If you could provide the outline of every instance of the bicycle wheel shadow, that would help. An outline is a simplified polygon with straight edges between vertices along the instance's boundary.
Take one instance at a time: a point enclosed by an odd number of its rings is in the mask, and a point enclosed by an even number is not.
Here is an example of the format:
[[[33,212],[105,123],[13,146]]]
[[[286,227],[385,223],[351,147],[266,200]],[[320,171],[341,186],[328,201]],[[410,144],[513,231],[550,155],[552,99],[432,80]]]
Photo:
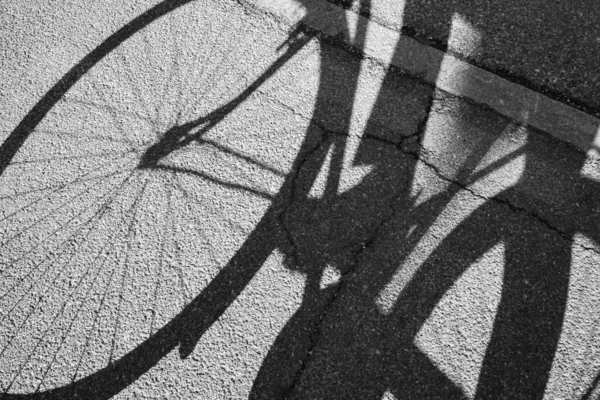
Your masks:
[[[356,274],[351,277],[327,317],[319,334],[320,340],[299,382],[295,397],[318,397],[330,393],[338,393],[345,398],[381,398],[386,390],[396,398],[452,398],[497,396],[501,398],[543,398],[562,330],[568,296],[572,257],[572,234],[560,235],[532,216],[510,208],[505,201],[518,202],[524,188],[517,186],[488,199],[443,237],[431,252],[418,245],[431,228],[442,231],[431,218],[447,207],[454,195],[446,192],[417,207],[407,207],[388,223],[380,237],[362,257]],[[482,311],[493,315],[493,327],[488,338],[469,337],[470,327],[458,324],[465,331],[462,341],[437,344],[426,341],[444,340],[445,324],[456,326],[451,319],[462,314],[461,307],[479,310],[465,301],[446,302],[445,319],[433,314],[448,292],[465,282],[458,279],[499,243],[504,247],[504,262],[483,267],[504,269],[495,309]],[[456,369],[473,363],[461,351],[479,358],[479,363],[469,381]],[[387,290],[397,294],[387,311],[380,303]],[[524,173],[523,180],[539,178],[542,172],[532,167]],[[468,312],[462,323],[479,324],[481,316]],[[586,223],[586,234],[597,239],[597,227]],[[586,182],[588,194],[598,190],[596,182]],[[428,336],[426,332],[431,324],[443,333]],[[478,339],[484,343],[480,354],[473,350]],[[576,168],[566,173],[581,183]],[[569,225],[559,225],[558,218],[550,218],[552,222],[564,229]],[[450,344],[460,345],[460,349],[443,348]],[[422,262],[411,275],[415,260]],[[446,215],[448,225],[453,223],[452,215]],[[394,283],[402,288],[395,290]]]
[[[2,398],[110,398],[124,389],[155,365],[170,352],[179,346],[182,357],[186,357],[194,348],[197,341],[237,297],[259,269],[272,251],[282,245],[282,236],[279,231],[279,212],[288,202],[289,183],[284,183],[281,193],[276,197],[271,208],[244,244],[214,280],[189,304],[173,319],[137,347],[119,359],[93,374],[65,386],[38,393],[24,394],[2,394]],[[55,105],[86,73],[122,43],[154,21],[189,2],[168,0],[158,4],[133,20],[110,36],[63,76],[26,115],[0,146],[0,174],[3,173],[26,140]],[[190,130],[202,124],[204,130],[194,131],[197,136],[228,115],[310,40],[310,34],[296,39],[284,49],[281,57],[234,99],[205,118],[192,123],[174,127],[167,132],[157,146],[153,146],[143,155],[138,168],[143,169],[161,168],[159,161],[170,153],[189,143]],[[314,137],[308,137],[296,164],[315,146]],[[189,174],[195,171],[180,171]]]
[[[416,160],[432,150],[421,135],[430,124],[427,116],[435,95],[433,87],[423,89],[418,81],[388,71],[351,163],[345,158],[357,133],[352,126],[363,60],[326,41],[322,46],[321,80],[314,118],[298,157],[275,202],[241,248],[212,282],[173,320],[123,358],[95,374],[69,386],[36,395],[40,398],[108,398],[120,392],[178,346],[182,358],[190,354],[199,339],[244,289],[274,249],[283,248],[287,253],[286,267],[304,273],[307,280],[303,304],[280,333],[256,378],[251,398],[310,397],[381,398],[386,391],[396,398],[465,398],[465,391],[451,379],[413,342],[439,302],[466,269],[497,243],[504,243],[506,257],[503,290],[491,338],[484,355],[475,397],[498,393],[505,397],[542,398],[561,333],[567,300],[573,235],[579,231],[598,243],[594,199],[598,190],[596,182],[580,176],[586,158],[538,135],[521,150],[526,159],[519,181],[484,201],[435,246],[385,313],[378,305],[378,298],[395,276],[402,261],[407,258],[457,194],[464,193],[460,185],[449,185],[437,176],[453,160],[441,156],[440,170]],[[473,141],[452,180],[469,185],[477,167],[502,134],[507,122],[489,113],[483,137],[464,136]],[[32,130],[55,101],[77,80],[94,62],[94,56],[80,66],[26,117],[16,132]],[[430,184],[445,188],[418,205],[412,188],[420,178],[422,192]],[[0,153],[7,162],[25,133],[6,141]],[[544,194],[558,182],[577,190],[561,192],[559,196],[544,200]],[[460,105],[454,115],[463,120],[477,118]],[[359,49],[367,28],[358,26],[355,35]],[[122,40],[143,25],[132,25],[121,34]],[[344,176],[349,166],[355,167],[355,178]],[[119,44],[116,38],[95,57]],[[553,226],[563,234],[558,235],[541,224]],[[566,163],[561,157],[566,151],[570,156]],[[425,167],[427,180],[418,174]],[[501,168],[491,161],[490,170]],[[531,217],[529,209],[541,213]]]
[[[380,122],[389,120],[390,104],[399,118],[411,118],[405,104],[381,90],[366,128],[355,162],[373,166],[372,173],[344,195],[335,192],[343,170],[338,142],[348,139],[333,138],[318,154],[311,170],[305,172],[297,198],[307,198],[312,187],[319,184],[319,171],[327,165],[330,181],[323,187],[324,197],[319,200],[295,200],[283,219],[296,249],[287,267],[304,271],[308,275],[303,305],[278,336],[255,382],[250,398],[528,398],[543,398],[550,380],[564,328],[575,264],[585,269],[573,255],[578,233],[599,244],[598,208],[593,199],[600,193],[597,177],[587,178],[581,175],[589,160],[580,152],[520,124],[514,124],[492,112],[429,93],[430,100],[420,99],[423,111],[434,105],[417,144],[399,134],[394,143],[403,153],[397,166],[384,152],[367,142],[387,136]],[[428,322],[444,298],[479,261],[499,246],[502,250],[500,260],[486,266],[502,270],[494,310],[488,310],[488,333],[479,339],[479,350],[464,336],[459,352],[424,343]],[[349,79],[349,89],[339,90],[335,74],[327,71],[327,59],[334,51],[323,46],[322,82],[315,113],[325,115],[337,108],[352,110],[357,79]],[[334,105],[327,102],[328,92],[343,93],[349,99]],[[336,267],[343,283],[322,284]],[[398,77],[393,71],[387,73],[383,87],[393,87]],[[462,324],[477,324],[480,317],[471,312]],[[573,390],[581,392],[590,382],[566,382],[578,386]],[[462,128],[448,129],[453,119],[464,122]],[[343,76],[359,77],[359,61],[351,72]],[[475,183],[487,175],[495,175],[480,187]],[[450,308],[456,314],[458,308],[470,305],[458,302]],[[470,371],[459,371],[464,360],[472,367]],[[368,16],[367,1],[357,6]],[[450,10],[447,20],[462,9]],[[535,112],[534,104],[522,113]],[[392,174],[393,182],[386,181],[385,175]],[[418,194],[430,192],[423,201]],[[349,124],[338,121],[343,130]],[[452,116],[438,119],[435,114]],[[339,60],[331,64],[339,69]],[[594,378],[586,370],[586,379]],[[341,209],[346,218],[337,216]]]

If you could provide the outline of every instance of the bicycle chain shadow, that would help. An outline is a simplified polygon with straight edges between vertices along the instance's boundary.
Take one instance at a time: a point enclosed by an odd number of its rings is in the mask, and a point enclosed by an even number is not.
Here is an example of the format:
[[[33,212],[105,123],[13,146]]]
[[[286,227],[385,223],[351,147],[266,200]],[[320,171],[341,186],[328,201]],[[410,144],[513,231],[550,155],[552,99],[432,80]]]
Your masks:
[[[343,189],[344,155],[351,142],[351,120],[363,59],[323,40],[320,84],[313,120],[292,170],[276,199],[241,248],[215,278],[180,314],[131,352],[106,368],[66,387],[31,395],[5,395],[4,398],[109,398],[123,390],[178,346],[181,357],[188,356],[204,333],[235,300],[275,248],[286,249],[286,267],[306,274],[306,288],[302,305],[280,333],[264,362],[252,389],[251,398],[322,397],[380,399],[387,390],[397,398],[465,398],[465,393],[413,344],[416,336],[442,297],[469,266],[496,243],[505,243],[506,259],[502,295],[489,345],[486,351],[475,397],[542,398],[562,328],[567,298],[573,234],[580,232],[600,243],[599,229],[595,223],[597,183],[579,175],[586,158],[541,136],[525,146],[526,165],[518,183],[487,200],[451,231],[427,258],[398,297],[389,315],[377,308],[377,298],[396,272],[400,260],[406,259],[461,187],[457,184],[417,206],[409,190],[420,164],[423,134],[434,95],[434,88],[418,93],[419,82],[389,70],[353,162],[370,167],[369,173],[353,187]],[[96,63],[137,30],[188,1],[165,1],[119,30],[74,67],[44,96],[0,147],[0,174],[51,107]],[[522,212],[502,204],[510,202],[524,210],[538,208],[539,198],[528,195],[532,187],[552,186],[557,180],[577,189],[561,198],[561,204],[542,208],[542,219],[563,233],[546,236],[547,229],[531,229]],[[465,186],[507,123],[493,114],[487,121],[491,129],[477,143],[454,180]],[[175,129],[143,159],[139,167],[156,168],[161,157],[186,143],[188,129]],[[417,130],[384,129],[387,123],[403,119]],[[325,272],[335,270],[342,277],[336,282],[323,285]],[[323,170],[328,171],[318,196],[310,195]],[[549,160],[561,166],[559,178],[538,159]],[[368,27],[358,26],[355,37],[359,48]],[[232,110],[226,107],[215,118],[216,122]],[[566,162],[560,158],[566,150],[571,158]],[[549,152],[540,157],[540,146]],[[368,10],[368,0],[360,4]]]

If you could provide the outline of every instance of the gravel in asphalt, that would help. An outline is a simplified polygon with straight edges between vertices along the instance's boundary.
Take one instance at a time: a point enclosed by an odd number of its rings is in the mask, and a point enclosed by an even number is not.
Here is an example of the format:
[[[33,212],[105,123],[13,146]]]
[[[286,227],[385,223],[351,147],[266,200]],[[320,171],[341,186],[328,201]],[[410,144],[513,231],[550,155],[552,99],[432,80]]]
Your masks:
[[[43,392],[55,397],[176,398],[236,399],[251,398],[470,398],[492,394],[505,398],[577,399],[589,391],[600,370],[600,256],[599,159],[469,101],[445,93],[403,71],[381,65],[314,31],[297,37],[304,46],[284,63],[276,64],[292,45],[283,45],[294,28],[243,2],[189,2],[135,34],[95,65],[52,106],[0,178],[3,268],[0,331],[0,385],[12,393]],[[10,110],[0,124],[1,139],[6,138],[44,94],[101,41],[144,10],[111,3],[55,6],[14,3],[3,17],[23,33],[1,38],[13,55],[2,60],[2,109]],[[197,119],[245,89],[275,63],[278,68],[216,125],[194,141],[153,153],[152,162],[140,163],[153,145],[168,142],[167,132],[182,142],[203,129]],[[476,27],[497,32],[517,11],[497,15],[498,23],[486,29],[489,16],[479,7],[447,2],[437,11],[443,36],[455,11]],[[122,169],[129,174],[76,186],[63,184]],[[407,4],[406,27],[422,14],[417,3]],[[99,224],[74,218],[78,211],[93,214],[98,208]],[[108,163],[97,150],[126,156]],[[79,226],[92,235],[68,241]],[[118,192],[115,202],[103,203],[98,199]],[[354,32],[358,44],[364,32],[359,25]],[[48,222],[28,226],[48,214]]]
[[[497,1],[463,0],[405,0],[401,1],[387,0],[329,0],[334,3],[349,7],[386,25],[395,28],[425,44],[450,52],[472,63],[506,78],[600,117],[600,98],[598,94],[600,79],[596,71],[600,55],[600,28],[597,22],[600,18],[600,9],[593,0],[544,0],[522,1],[517,0]],[[471,38],[466,41],[458,37],[465,35]]]

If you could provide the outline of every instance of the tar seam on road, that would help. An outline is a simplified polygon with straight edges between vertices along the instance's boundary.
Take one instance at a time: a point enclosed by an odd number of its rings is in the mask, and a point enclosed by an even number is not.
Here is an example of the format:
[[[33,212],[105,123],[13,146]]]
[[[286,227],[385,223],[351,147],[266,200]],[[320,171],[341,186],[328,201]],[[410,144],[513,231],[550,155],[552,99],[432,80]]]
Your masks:
[[[291,26],[299,24],[301,20],[306,27],[338,40],[346,45],[353,46],[352,38],[344,35],[343,23],[344,17],[369,25],[369,35],[371,39],[360,53],[383,65],[397,67],[450,94],[468,99],[490,108],[514,121],[524,124],[545,132],[562,141],[569,143],[585,153],[591,151],[600,152],[600,144],[594,142],[599,131],[600,119],[480,68],[459,59],[450,54],[420,43],[392,29],[331,3],[314,0],[312,7],[319,12],[312,12],[317,18],[304,18],[304,9],[292,0],[281,0],[277,2],[266,0],[239,0],[240,3],[256,11],[261,11]]]

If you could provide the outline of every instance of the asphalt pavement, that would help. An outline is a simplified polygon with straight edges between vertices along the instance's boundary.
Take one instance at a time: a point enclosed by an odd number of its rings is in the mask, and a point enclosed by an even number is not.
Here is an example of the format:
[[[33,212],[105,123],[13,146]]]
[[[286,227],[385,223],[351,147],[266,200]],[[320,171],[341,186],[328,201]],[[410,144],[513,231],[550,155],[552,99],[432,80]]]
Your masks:
[[[386,25],[395,28],[425,44],[447,51],[501,76],[595,115],[600,116],[600,99],[596,93],[600,82],[596,72],[600,51],[600,29],[597,22],[600,17],[600,11],[595,2],[590,0],[578,0],[574,1],[558,0],[503,1],[455,0],[442,1],[432,0],[373,1],[365,0],[331,0],[332,2],[357,11]],[[452,33],[466,28],[471,31],[477,48],[452,40]]]
[[[581,48],[600,45],[594,36],[595,26],[574,23],[582,5],[543,3],[423,2],[321,5],[312,0],[272,3],[260,0],[202,2],[149,0],[125,5],[117,1],[2,4],[1,71],[0,174],[0,385],[5,398],[232,399],[596,399],[599,395],[600,362],[600,158],[527,123],[528,112],[506,115],[490,106],[436,86],[441,65],[434,63],[426,74],[383,63],[399,57],[396,42],[373,57],[373,24],[356,13],[508,78],[587,111],[596,110],[591,72],[594,54]],[[568,50],[560,60],[541,58],[564,44]],[[479,81],[465,77],[453,86]]]

